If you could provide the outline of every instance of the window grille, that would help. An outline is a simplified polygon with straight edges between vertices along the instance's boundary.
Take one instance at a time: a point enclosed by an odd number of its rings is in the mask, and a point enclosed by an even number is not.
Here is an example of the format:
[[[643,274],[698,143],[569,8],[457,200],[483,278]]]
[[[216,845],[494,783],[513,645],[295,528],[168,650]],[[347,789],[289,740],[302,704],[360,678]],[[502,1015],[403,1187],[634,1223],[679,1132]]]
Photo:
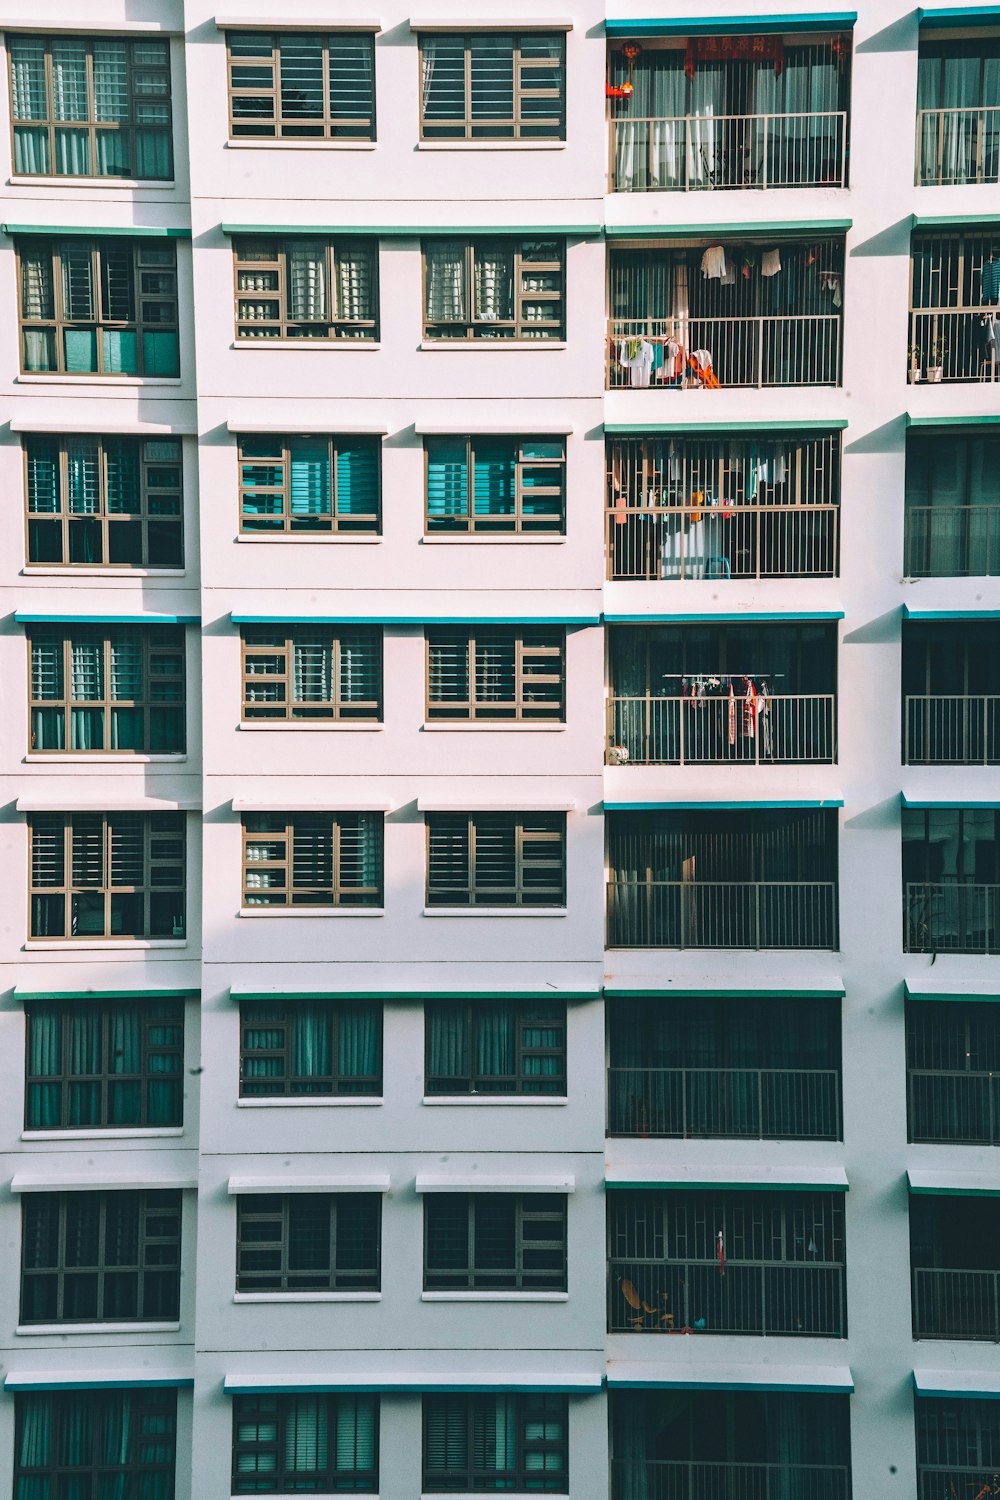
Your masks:
[[[235,31],[226,34],[229,75],[230,138],[375,140],[375,74],[374,35],[358,33],[286,33]]]
[[[264,1292],[379,1291],[380,1230],[381,1200],[377,1193],[336,1193],[332,1194],[242,1195],[237,1200],[237,1292]]]
[[[103,815],[98,813],[36,813],[29,817],[30,865],[30,937],[40,939],[184,939],[185,933],[185,815],[179,812],[145,814],[120,812]]]
[[[243,816],[244,907],[280,908],[382,905],[382,815],[373,813],[262,813]]]
[[[562,906],[565,901],[565,844],[566,822],[564,814],[522,814],[493,813],[455,814],[436,813],[427,815],[428,841],[428,906]]]
[[[295,721],[382,720],[382,632],[379,628],[359,627],[253,626],[242,629],[243,686],[243,720],[248,721]]]
[[[528,722],[564,719],[565,632],[478,626],[475,630],[429,629],[426,635],[427,663],[427,715],[429,720],[513,720]]]
[[[240,437],[237,442],[240,471],[240,530],[253,534],[292,535],[378,533],[381,525],[380,440],[361,436],[310,437],[270,435]]]
[[[429,534],[452,533],[488,536],[492,534],[561,534],[565,528],[565,442],[561,439],[454,437],[426,439],[426,529]]]
[[[185,749],[185,631],[179,627],[126,628],[109,630],[82,626],[71,629],[30,627],[30,750],[35,753],[91,752],[181,754]]]
[[[564,336],[564,282],[565,242],[561,240],[533,240],[506,238],[468,241],[435,238],[423,241],[425,317],[426,339],[482,339],[561,340]]]
[[[305,236],[285,239],[238,237],[234,242],[235,269],[236,337],[240,340],[275,339],[351,339],[378,340],[378,264],[377,241],[342,238],[331,240]]]
[[[562,140],[565,134],[565,43],[563,35],[531,31],[526,33],[496,33],[423,35],[420,39],[421,71],[421,134],[424,139],[535,139]]]

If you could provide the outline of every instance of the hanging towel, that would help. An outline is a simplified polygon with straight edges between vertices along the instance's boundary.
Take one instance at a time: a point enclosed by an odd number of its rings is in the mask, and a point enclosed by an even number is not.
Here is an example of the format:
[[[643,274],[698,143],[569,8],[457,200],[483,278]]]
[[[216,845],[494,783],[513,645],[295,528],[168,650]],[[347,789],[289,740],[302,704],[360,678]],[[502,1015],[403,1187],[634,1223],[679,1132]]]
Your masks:
[[[752,679],[746,678],[747,685],[743,703],[743,731],[746,738],[754,738],[756,727],[757,696],[755,686]]]
[[[630,386],[635,387],[649,387],[654,352],[652,343],[647,340],[640,340],[634,352],[630,351],[627,359],[623,362],[630,371]]]
[[[737,726],[736,703],[732,684],[730,681],[728,696],[728,742],[730,746],[735,746],[737,735]]]
[[[762,753],[768,758],[773,758],[773,740],[770,713],[770,699],[765,681],[761,686],[757,701],[757,707],[758,721],[761,727]]]
[[[701,265],[703,277],[707,279],[721,279],[726,273],[726,261],[724,249],[721,245],[709,246],[704,252]]]
[[[983,263],[981,275],[981,303],[992,303],[1000,302],[1000,258],[993,257]]]
[[[735,261],[730,257],[726,264],[726,268],[720,279],[720,285],[727,286],[731,286],[736,284],[736,268]]]
[[[776,248],[763,252],[761,263],[761,277],[771,277],[780,272],[781,268],[779,249]]]
[[[819,280],[821,290],[832,293],[833,305],[838,308],[842,307],[841,279],[839,274],[825,271],[820,271]]]

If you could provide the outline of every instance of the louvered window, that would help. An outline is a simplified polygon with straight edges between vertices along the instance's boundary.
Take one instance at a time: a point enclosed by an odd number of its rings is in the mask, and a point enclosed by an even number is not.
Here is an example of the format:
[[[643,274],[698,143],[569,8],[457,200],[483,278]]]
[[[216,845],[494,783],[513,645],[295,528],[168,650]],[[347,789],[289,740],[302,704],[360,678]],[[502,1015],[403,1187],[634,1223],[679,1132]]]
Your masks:
[[[477,627],[474,631],[445,629],[427,631],[427,715],[429,720],[483,720],[558,721],[564,717],[564,669],[565,635],[562,631]]]
[[[14,1500],[105,1500],[132,1495],[147,1500],[174,1500],[177,1390],[142,1387],[135,1389],[75,1389],[18,1393],[15,1398]]]
[[[508,533],[563,533],[565,518],[565,444],[562,439],[449,437],[426,440],[426,529],[428,533],[469,533],[486,536]]]
[[[293,721],[380,720],[382,715],[382,630],[365,627],[261,627],[245,627],[242,636],[244,694],[242,719],[257,721]]]
[[[380,906],[382,902],[383,814],[367,813],[266,813],[245,815],[243,822],[244,878],[243,900],[246,907]]]
[[[14,173],[18,176],[75,176],[168,180],[173,178],[169,46],[167,40],[14,35],[7,38],[11,85]]]
[[[561,340],[564,336],[564,241],[502,237],[469,241],[432,237],[423,243],[424,272],[425,334],[426,339],[488,339]]]
[[[22,1272],[20,1322],[25,1323],[155,1321],[175,1321],[179,1314],[181,1222],[181,1194],[177,1191],[78,1192],[25,1194],[22,1211]]]
[[[380,446],[378,438],[345,436],[325,437],[267,435],[239,438],[241,531],[259,534],[379,533],[381,523],[380,492]]]
[[[279,34],[247,31],[227,33],[230,92],[230,136],[236,138],[375,140],[375,74],[373,34],[351,33],[314,34],[300,33]]]
[[[477,1491],[568,1492],[568,1403],[565,1395],[533,1393],[515,1394],[486,1393],[471,1395],[451,1393],[424,1396],[423,1410],[423,1491],[427,1493],[455,1491],[468,1493]]]
[[[114,813],[37,813],[30,816],[30,937],[38,939],[182,939],[185,935],[185,817],[181,812],[151,813],[118,812]]]
[[[26,1011],[26,1043],[25,1128],[31,1131],[180,1127],[183,1117],[183,1009],[175,1000],[134,999],[125,995],[112,1000],[32,1001]]]
[[[517,1195],[484,1193],[476,1194],[432,1194],[425,1198],[425,1290],[502,1290],[567,1291],[566,1239],[566,1197],[558,1194],[533,1194]]]
[[[563,1001],[454,1000],[429,998],[425,1004],[426,1092],[430,1095],[563,1095],[566,1090],[566,1007]]]
[[[174,244],[160,240],[92,239],[81,236],[62,239],[31,238],[16,241],[20,289],[21,371],[77,375],[179,377],[177,280]]]
[[[424,35],[421,39],[421,135],[426,139],[486,139],[561,140],[565,134],[565,38],[557,33],[529,32],[521,34],[497,33]]]
[[[94,752],[178,754],[185,750],[185,645],[183,628],[166,626],[107,630],[81,626],[70,631],[47,627],[33,627],[29,640],[31,669],[30,700],[30,749],[36,753]]]
[[[28,563],[62,566],[176,568],[183,566],[183,535],[181,445],[178,440],[77,436],[58,438],[33,436],[23,438],[26,478]]]
[[[372,1002],[324,999],[318,1001],[276,998],[263,1001],[245,1001],[241,1006],[241,1042],[240,1093],[242,1097],[379,1095],[382,1088],[382,1007]]]
[[[236,1288],[239,1293],[266,1292],[379,1291],[380,1230],[381,1198],[377,1193],[336,1193],[332,1194],[241,1195],[237,1204],[237,1257]]]
[[[434,906],[562,906],[565,901],[565,814],[476,813],[472,814],[428,813],[427,817],[428,835],[428,869],[427,904]]]
[[[263,1394],[237,1397],[234,1403],[232,1493],[368,1493],[378,1490],[379,1405],[376,1395]]]
[[[378,265],[377,242],[370,239],[329,239],[297,237],[287,239],[239,237],[235,242],[236,308],[236,335],[239,340],[274,339],[361,339],[378,340]]]

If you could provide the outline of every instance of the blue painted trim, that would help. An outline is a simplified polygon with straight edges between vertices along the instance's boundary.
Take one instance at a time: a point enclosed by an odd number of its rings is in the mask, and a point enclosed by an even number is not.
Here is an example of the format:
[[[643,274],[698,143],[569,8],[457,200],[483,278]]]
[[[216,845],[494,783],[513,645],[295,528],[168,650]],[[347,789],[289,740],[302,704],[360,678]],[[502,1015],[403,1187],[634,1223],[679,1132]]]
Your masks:
[[[17,624],[75,624],[144,625],[167,625],[200,626],[201,616],[187,616],[165,615],[153,613],[134,615],[90,614],[67,614],[33,613],[16,610],[13,617]]]
[[[935,992],[911,987],[910,982],[904,981],[904,994],[906,998],[917,1003],[929,1002],[982,1003],[1000,1003],[1000,992]]]
[[[423,1001],[428,998],[442,998],[442,991],[432,987],[421,990],[366,990],[352,989],[340,991],[326,990],[313,991],[277,990],[259,992],[230,987],[230,997],[236,1001],[301,1000],[378,1000]],[[528,1000],[549,999],[582,1000],[599,999],[602,994],[602,986],[597,985],[588,988],[521,990],[514,990],[501,986],[490,989],[469,989],[447,992],[447,998],[465,1000],[495,999]]]
[[[103,238],[116,237],[131,239],[169,239],[190,240],[192,236],[191,228],[175,228],[160,226],[96,227],[77,225],[50,225],[3,223],[0,228],[4,234],[11,236],[39,236],[56,238],[73,237]]]
[[[793,624],[800,621],[832,621],[845,619],[844,611],[791,611],[765,612],[746,611],[738,613],[715,612],[711,613],[677,613],[667,614],[657,613],[629,614],[605,613],[603,617],[605,623],[693,623],[741,623],[748,621],[789,623]]]
[[[28,1393],[36,1391],[128,1389],[138,1387],[146,1389],[188,1389],[194,1386],[194,1377],[143,1378],[141,1374],[126,1378],[116,1378],[105,1380],[93,1378],[85,1378],[70,1380],[26,1380],[17,1371],[8,1373],[4,1383],[5,1389]]]
[[[360,624],[382,624],[388,626],[427,626],[448,625],[463,626],[508,625],[599,626],[602,622],[602,616],[537,616],[521,614],[495,617],[476,617],[472,616],[452,617],[369,615],[356,616],[342,615],[246,615],[233,612],[229,618],[234,625],[251,624],[274,625],[307,624],[355,625]]]
[[[905,793],[900,793],[901,807],[908,809],[919,810],[952,809],[991,810],[1000,811],[1000,800],[967,798],[951,799],[935,799],[919,797],[910,797]]]
[[[659,810],[741,810],[770,809],[783,810],[844,808],[843,799],[787,799],[775,800],[755,799],[711,801],[680,799],[656,799],[639,801],[604,801],[603,806],[605,812]],[[946,805],[971,805],[962,803]]]
[[[608,37],[728,35],[852,30],[857,20],[857,12],[845,12],[824,12],[734,16],[662,18],[639,20],[609,20],[605,23]]]
[[[530,1380],[520,1381],[501,1380],[486,1382],[443,1382],[430,1378],[418,1385],[411,1382],[402,1383],[389,1377],[383,1380],[353,1380],[348,1377],[312,1383],[281,1384],[270,1388],[259,1384],[241,1385],[224,1379],[223,1388],[226,1395],[252,1395],[270,1392],[308,1394],[348,1391],[368,1393],[393,1392],[412,1394],[429,1393],[561,1393],[585,1396],[599,1391],[606,1381],[602,1375],[586,1385],[562,1382],[537,1383]]]
[[[385,238],[419,238],[442,235],[474,238],[482,237],[535,235],[598,238],[604,233],[602,224],[510,225],[477,225],[459,224],[409,225],[397,223],[357,226],[349,224],[329,225],[305,224],[300,225],[240,224],[224,222],[219,226],[224,235],[295,236],[321,235],[326,236],[346,235]]]
[[[778,1383],[749,1381],[696,1381],[661,1377],[650,1380],[619,1380],[609,1381],[609,1388],[615,1390],[646,1390],[651,1389],[740,1391],[769,1393],[791,1392],[828,1394],[854,1394],[855,1388],[853,1383],[816,1384],[793,1382]]]
[[[844,987],[819,989],[804,987],[793,989],[749,989],[736,987],[718,988],[691,988],[683,986],[668,989],[662,988],[619,987],[612,984],[604,987],[605,998],[662,998],[667,1000],[679,998],[740,998],[843,999],[846,993]]]
[[[712,236],[724,241],[751,236],[764,240],[767,244],[805,236],[816,238],[828,235],[846,234],[853,226],[853,220],[848,218],[797,220],[767,220],[762,215],[760,219],[737,222],[710,221],[688,224],[673,219],[651,224],[613,224],[604,226],[605,240],[672,239]]]
[[[903,609],[904,618],[915,620],[961,621],[966,620],[1000,620],[1000,609],[982,609],[976,608],[960,609],[925,610],[904,604]]]
[[[641,436],[676,433],[719,433],[752,434],[764,431],[785,433],[843,431],[849,426],[846,418],[830,419],[789,419],[785,421],[776,420],[703,422],[677,420],[672,422],[613,422],[604,424],[605,435]]]
[[[807,1172],[801,1179],[778,1181],[771,1179],[757,1181],[750,1178],[744,1180],[722,1181],[677,1180],[664,1173],[631,1180],[616,1179],[604,1182],[606,1192],[663,1188],[673,1191],[704,1191],[716,1189],[722,1191],[742,1191],[783,1192],[806,1191],[837,1193],[846,1193],[850,1190],[848,1182],[810,1182]],[[996,1193],[1000,1196],[1000,1186]]]
[[[918,1398],[942,1398],[954,1400],[965,1399],[988,1400],[1000,1400],[1000,1390],[996,1389],[988,1390],[977,1389],[974,1383],[974,1377],[969,1377],[972,1382],[969,1387],[958,1390],[953,1388],[947,1389],[938,1389],[929,1385],[917,1385],[917,1372],[913,1371],[913,1381],[915,1393]]]
[[[89,1000],[151,1000],[196,997],[200,996],[201,990],[197,988],[140,988],[108,990],[102,989],[67,991],[28,991],[15,986],[13,993],[14,1000],[23,1002]]]
[[[994,5],[951,8],[919,8],[917,12],[920,29],[942,29],[950,27],[1000,22],[1000,6]]]

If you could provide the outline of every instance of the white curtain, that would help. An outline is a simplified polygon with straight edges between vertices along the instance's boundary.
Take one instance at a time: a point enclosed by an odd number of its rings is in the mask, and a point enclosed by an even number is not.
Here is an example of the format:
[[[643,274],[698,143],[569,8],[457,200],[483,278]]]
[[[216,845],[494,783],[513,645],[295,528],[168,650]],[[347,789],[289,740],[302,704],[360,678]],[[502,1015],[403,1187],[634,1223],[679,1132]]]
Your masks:
[[[426,251],[425,278],[426,318],[429,323],[441,322],[463,323],[467,321],[465,291],[465,244],[460,241],[441,240],[433,242]]]
[[[324,321],[327,317],[326,256],[324,242],[303,240],[292,243],[288,253],[288,292],[290,321]]]
[[[506,247],[493,245],[477,249],[475,260],[475,316],[477,321],[509,321],[513,315],[513,255]],[[524,290],[532,290],[529,285]]]
[[[371,318],[371,298],[369,253],[363,245],[337,247],[335,273],[335,316],[341,320],[360,321]]]

